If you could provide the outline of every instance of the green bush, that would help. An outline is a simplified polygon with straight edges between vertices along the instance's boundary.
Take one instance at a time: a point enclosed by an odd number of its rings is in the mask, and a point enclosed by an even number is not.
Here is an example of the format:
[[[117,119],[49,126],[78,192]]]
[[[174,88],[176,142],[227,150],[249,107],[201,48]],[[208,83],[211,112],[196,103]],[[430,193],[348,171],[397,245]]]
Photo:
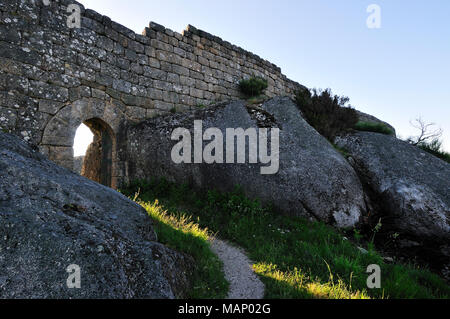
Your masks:
[[[361,121],[355,124],[354,128],[355,130],[362,131],[374,132],[383,134],[388,135],[395,135],[394,131],[390,128],[384,124],[383,123],[363,122]]]
[[[261,95],[268,86],[268,82],[264,79],[259,77],[253,77],[253,78],[241,80],[239,83],[239,87],[241,92],[246,95],[250,97],[253,97]]]
[[[358,121],[358,116],[355,110],[349,106],[346,106],[349,100],[347,97],[342,97],[335,95],[333,95],[330,89],[324,90],[299,90],[296,94],[296,101],[307,122],[317,130],[321,135],[325,137],[332,143],[337,135],[353,128]]]
[[[442,143],[439,139],[435,139],[430,142],[426,142],[426,141],[419,143],[417,146],[423,150],[447,162],[448,163],[450,163],[450,153],[445,152],[442,148]]]

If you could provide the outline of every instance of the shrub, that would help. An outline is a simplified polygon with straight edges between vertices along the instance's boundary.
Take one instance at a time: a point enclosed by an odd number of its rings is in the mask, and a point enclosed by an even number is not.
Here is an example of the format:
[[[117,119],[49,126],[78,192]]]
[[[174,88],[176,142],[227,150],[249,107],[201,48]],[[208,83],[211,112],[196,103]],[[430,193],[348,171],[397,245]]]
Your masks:
[[[358,121],[358,116],[355,110],[349,106],[346,106],[349,100],[347,97],[342,97],[335,95],[333,95],[330,89],[324,90],[299,90],[296,94],[296,101],[307,122],[317,130],[322,136],[326,137],[332,143],[337,135],[353,128]]]
[[[440,140],[436,138],[430,142],[426,142],[426,141],[419,143],[417,146],[423,150],[447,162],[448,163],[450,163],[450,153],[445,152],[442,148],[442,143]]]
[[[359,121],[354,127],[355,130],[362,131],[374,132],[383,134],[388,135],[393,135],[395,134],[393,130],[386,125],[382,123],[365,122]]]
[[[251,77],[253,78],[241,80],[239,83],[239,87],[242,93],[250,97],[253,97],[261,95],[266,88],[267,90],[268,84],[267,80],[264,79],[260,77]]]

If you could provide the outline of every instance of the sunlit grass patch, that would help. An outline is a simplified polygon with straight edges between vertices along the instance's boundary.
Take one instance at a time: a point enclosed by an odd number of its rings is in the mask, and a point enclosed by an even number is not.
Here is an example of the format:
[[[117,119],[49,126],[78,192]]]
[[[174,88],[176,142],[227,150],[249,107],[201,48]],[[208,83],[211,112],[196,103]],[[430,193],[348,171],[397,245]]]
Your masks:
[[[317,279],[312,279],[302,271],[296,268],[288,271],[282,271],[278,270],[276,265],[270,264],[258,263],[253,266],[254,271],[262,278],[269,290],[267,298],[280,298],[284,299],[291,298],[300,298],[305,299],[309,298],[320,299],[371,299],[365,291],[352,291],[351,286],[349,286],[341,279],[336,280],[331,276],[328,281],[324,283]]]
[[[200,227],[191,217],[180,211],[167,211],[157,200],[145,202],[141,200],[136,201],[147,210],[149,215],[155,222],[155,230],[158,236],[160,242],[175,250],[183,252],[193,257],[195,261],[195,268],[192,280],[193,288],[187,298],[197,299],[224,298],[228,291],[228,283],[225,279],[222,269],[222,263],[214,253],[210,250],[210,242],[212,236],[208,229]]]
[[[192,221],[192,217],[185,214],[174,215],[169,213],[160,205],[158,199],[153,202],[139,202],[140,205],[145,208],[149,215],[152,218],[161,224],[157,226],[161,232],[162,228],[166,228],[163,226],[169,226],[165,230],[172,229],[179,231],[184,234],[188,234],[192,236],[200,239],[206,242],[212,238],[207,228],[202,228],[196,223]],[[171,232],[170,230],[169,234],[162,234],[169,236]]]

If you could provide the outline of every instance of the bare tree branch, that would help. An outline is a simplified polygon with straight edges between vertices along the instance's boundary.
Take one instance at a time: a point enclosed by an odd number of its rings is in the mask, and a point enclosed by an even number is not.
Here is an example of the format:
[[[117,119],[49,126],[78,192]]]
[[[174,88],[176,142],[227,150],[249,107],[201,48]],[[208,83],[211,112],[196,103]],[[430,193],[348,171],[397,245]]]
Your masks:
[[[442,136],[443,132],[441,128],[430,131],[431,128],[437,124],[433,123],[425,123],[423,119],[420,117],[414,121],[410,121],[411,126],[412,126],[420,131],[420,133],[418,136],[409,138],[410,143],[416,146],[423,143],[431,140],[431,141],[439,138]]]

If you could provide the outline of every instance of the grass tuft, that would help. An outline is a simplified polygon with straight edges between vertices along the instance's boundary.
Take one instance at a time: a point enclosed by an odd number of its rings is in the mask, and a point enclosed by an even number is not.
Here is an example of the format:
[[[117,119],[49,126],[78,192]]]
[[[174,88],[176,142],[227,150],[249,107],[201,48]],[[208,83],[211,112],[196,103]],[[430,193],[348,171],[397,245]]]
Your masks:
[[[394,131],[390,128],[384,124],[380,123],[366,122],[359,121],[354,127],[355,130],[361,131],[365,131],[379,133],[387,135],[395,135]]]

